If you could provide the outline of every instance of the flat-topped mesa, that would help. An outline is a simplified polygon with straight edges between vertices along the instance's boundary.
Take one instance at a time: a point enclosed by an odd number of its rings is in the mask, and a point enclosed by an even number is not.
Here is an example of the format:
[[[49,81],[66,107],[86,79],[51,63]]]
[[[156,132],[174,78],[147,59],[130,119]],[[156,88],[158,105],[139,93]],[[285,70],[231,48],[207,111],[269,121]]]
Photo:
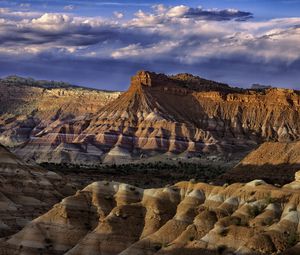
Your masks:
[[[144,71],[139,71],[136,75],[131,78],[131,83],[130,90],[135,89],[141,88],[142,86],[151,87],[175,87],[186,90],[201,91],[210,91],[229,92],[233,92],[241,89],[232,88],[229,85],[201,78],[201,77],[197,76],[187,73],[182,73],[168,76],[164,74],[158,74],[154,72]]]
[[[226,84],[209,80],[187,73],[180,73],[175,75],[169,76],[169,78],[175,81],[182,86],[193,90],[202,91],[206,91],[210,90],[217,91],[232,91],[237,89],[233,88]]]
[[[141,70],[143,71],[138,71],[136,75],[131,78],[131,88],[138,88],[142,86],[155,87],[153,86],[167,85],[167,83],[170,83],[170,79],[166,75],[162,74],[155,74],[157,73]]]
[[[135,85],[137,86],[142,85],[151,86],[151,76],[149,72],[144,71],[140,71],[134,76],[132,76],[131,81],[131,85]]]

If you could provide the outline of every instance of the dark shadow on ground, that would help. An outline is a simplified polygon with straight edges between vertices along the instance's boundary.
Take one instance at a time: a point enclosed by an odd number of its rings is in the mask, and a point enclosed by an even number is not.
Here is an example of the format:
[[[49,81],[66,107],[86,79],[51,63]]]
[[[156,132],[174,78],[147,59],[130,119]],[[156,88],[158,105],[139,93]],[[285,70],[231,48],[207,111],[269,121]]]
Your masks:
[[[275,165],[271,164],[257,165],[248,165],[240,164],[223,174],[216,179],[216,183],[221,184],[227,183],[242,182],[247,182],[251,181],[255,179],[261,179],[271,184],[278,184],[283,185],[294,181],[295,177],[295,172],[300,171],[300,164],[283,164]]]
[[[193,179],[197,182],[204,182],[209,183],[228,170],[228,166],[220,166],[204,165],[192,163],[187,163],[169,164],[161,162],[155,162],[157,163],[135,164],[111,165],[104,165],[101,167],[82,167],[74,165],[72,166],[65,164],[53,164],[45,163],[40,165],[49,170],[54,171],[68,179],[80,189],[81,189],[93,182],[102,180],[122,182],[143,188],[160,188],[166,185],[172,185],[181,181],[188,181]]]

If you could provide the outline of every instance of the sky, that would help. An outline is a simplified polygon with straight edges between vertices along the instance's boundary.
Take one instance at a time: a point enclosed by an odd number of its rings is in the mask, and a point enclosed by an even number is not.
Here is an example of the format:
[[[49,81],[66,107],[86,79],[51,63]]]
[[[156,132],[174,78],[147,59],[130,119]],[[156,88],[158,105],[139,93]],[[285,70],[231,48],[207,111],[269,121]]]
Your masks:
[[[223,82],[240,87],[249,87],[255,83],[295,89],[300,89],[300,0],[184,0],[164,1],[148,0],[144,1],[130,0],[48,0],[0,0],[0,76],[17,75],[39,79],[61,80],[75,84],[101,89],[118,90],[126,90],[133,75],[139,70],[148,70],[160,73],[172,74],[186,72],[206,78]]]

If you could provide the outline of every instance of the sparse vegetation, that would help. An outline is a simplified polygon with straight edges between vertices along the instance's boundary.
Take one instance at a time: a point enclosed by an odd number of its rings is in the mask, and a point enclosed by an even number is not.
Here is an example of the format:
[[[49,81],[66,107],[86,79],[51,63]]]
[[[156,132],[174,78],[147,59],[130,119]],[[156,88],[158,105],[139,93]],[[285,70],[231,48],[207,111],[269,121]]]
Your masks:
[[[204,182],[209,183],[228,170],[226,167],[202,165],[194,163],[178,162],[174,163],[154,162],[156,163],[124,164],[116,165],[82,166],[67,164],[55,164],[43,163],[41,166],[55,172],[69,176],[74,179],[75,182],[81,180],[80,186],[84,187],[94,181],[105,180],[105,185],[109,185],[109,181],[118,181],[127,183],[136,186],[144,188],[151,187],[161,187],[167,185],[171,186],[176,182],[190,180],[191,183]],[[134,187],[129,188],[133,191]]]
[[[299,235],[298,233],[293,231],[294,232],[292,232],[288,235],[287,242],[288,247],[292,247],[296,245],[299,241]]]
[[[162,245],[158,243],[153,245],[155,246],[154,247],[155,251],[159,251],[162,247]]]
[[[255,218],[257,216],[263,211],[263,208],[262,207],[257,205],[252,205],[254,206],[249,206],[248,209],[248,214],[249,214],[251,218]]]
[[[36,80],[30,77],[26,78],[14,75],[10,75],[12,76],[9,76],[4,79],[0,79],[2,81],[0,82],[7,85],[26,86],[36,87],[47,88],[84,88],[79,86],[78,86],[68,83],[60,81],[56,81],[40,80]]]
[[[189,238],[189,242],[190,240],[191,242],[195,240],[195,237],[194,236],[190,236]]]
[[[224,245],[220,245],[219,247],[218,245],[217,252],[219,254],[223,254],[227,249],[228,248]]]
[[[271,218],[269,217],[265,219],[264,218],[263,225],[267,226],[271,226],[273,224],[274,220]]]
[[[268,195],[265,199],[265,203],[268,205],[269,204],[278,202],[278,199],[277,198],[273,198],[270,193],[269,195],[268,193]]]
[[[287,200],[286,199],[285,197],[278,198],[278,197],[275,198],[274,196],[273,198],[270,192],[267,197],[265,199],[265,203],[266,205],[274,203],[283,203]]]
[[[107,196],[104,196],[105,200],[113,200],[113,197],[109,195],[105,195]]]
[[[51,243],[51,239],[47,238],[45,238],[45,242],[46,244],[50,244]]]
[[[221,236],[225,236],[223,237],[227,236],[228,232],[228,229],[226,228],[221,228],[218,232],[218,234]]]

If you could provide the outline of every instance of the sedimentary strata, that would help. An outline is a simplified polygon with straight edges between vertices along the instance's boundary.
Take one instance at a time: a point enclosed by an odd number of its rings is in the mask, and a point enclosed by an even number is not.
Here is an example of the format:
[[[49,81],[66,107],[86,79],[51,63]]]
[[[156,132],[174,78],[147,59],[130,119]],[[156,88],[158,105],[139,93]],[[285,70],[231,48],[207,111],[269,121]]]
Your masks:
[[[144,190],[133,186],[119,183],[102,181],[93,183],[73,196],[65,198],[48,212],[28,224],[23,230],[2,242],[0,250],[0,254],[57,254],[80,255],[88,254],[125,255],[176,254],[180,255],[205,254],[277,254],[282,252],[286,254],[299,254],[300,250],[298,242],[299,228],[299,212],[300,190],[299,174],[297,174],[295,181],[281,188],[274,187],[260,180],[255,180],[245,184],[238,183],[222,186],[215,186],[203,183],[187,182],[182,182],[175,185],[157,189],[148,189]]]
[[[131,78],[131,84],[127,92],[123,93],[114,100],[111,94],[68,90],[60,88],[44,92],[53,96],[46,96],[42,104],[44,108],[38,108],[37,113],[29,117],[21,116],[2,119],[2,130],[1,139],[11,145],[18,144],[14,150],[18,155],[41,162],[89,164],[124,162],[161,155],[167,157],[179,156],[186,158],[210,154],[229,159],[237,157],[266,141],[288,142],[298,140],[300,135],[300,92],[293,90],[272,88],[263,90],[234,88],[224,84],[207,80],[188,74],[181,74],[170,76],[145,71],[141,71]],[[48,119],[35,125],[36,116],[43,116],[37,119]],[[11,91],[12,95],[23,93]],[[23,103],[24,107],[33,104]],[[32,102],[29,96],[28,101]]]
[[[68,184],[64,178],[55,173],[44,169],[33,164],[26,163],[11,153],[6,149],[0,145],[0,237],[15,233],[21,229],[30,221],[49,210],[54,204],[58,202],[64,197],[72,194],[76,191],[72,184]]]

